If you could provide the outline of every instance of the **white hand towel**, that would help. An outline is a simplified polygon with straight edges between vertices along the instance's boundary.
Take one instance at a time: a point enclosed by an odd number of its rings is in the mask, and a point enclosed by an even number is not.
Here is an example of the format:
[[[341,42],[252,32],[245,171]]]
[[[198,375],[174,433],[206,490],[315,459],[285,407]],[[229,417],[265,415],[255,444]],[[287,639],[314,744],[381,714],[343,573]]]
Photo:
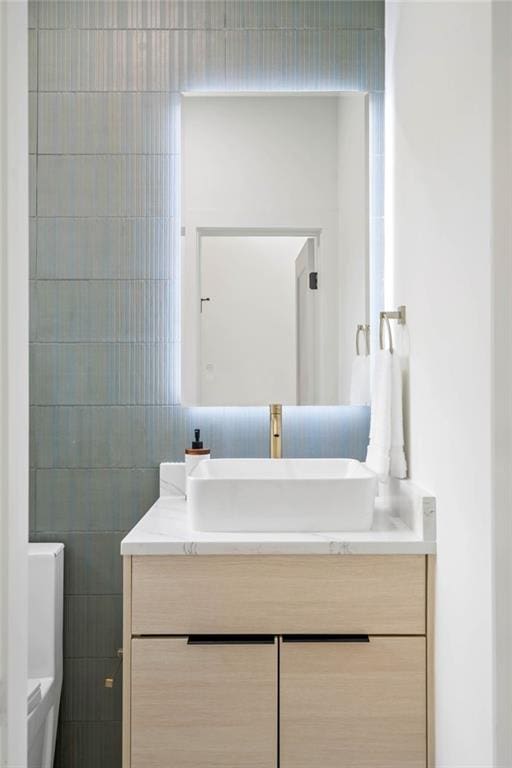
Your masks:
[[[376,353],[374,375],[372,386],[371,417],[370,430],[370,440],[367,453],[366,464],[381,478],[385,478],[389,475],[390,457],[391,432],[391,353],[386,350],[381,350]]]
[[[352,364],[351,377],[350,400],[350,405],[363,406],[370,405],[370,356],[366,355],[356,355]]]
[[[407,478],[407,467],[404,450],[403,410],[402,405],[402,372],[399,355],[395,353],[392,354],[392,393],[391,416],[391,435],[390,458],[390,476],[396,478]]]
[[[376,472],[381,480],[385,480],[388,476],[404,478],[407,472],[403,444],[402,390],[401,381],[402,377],[399,358],[388,350],[381,350],[376,354],[374,377],[372,388],[370,439],[366,460],[367,465]]]

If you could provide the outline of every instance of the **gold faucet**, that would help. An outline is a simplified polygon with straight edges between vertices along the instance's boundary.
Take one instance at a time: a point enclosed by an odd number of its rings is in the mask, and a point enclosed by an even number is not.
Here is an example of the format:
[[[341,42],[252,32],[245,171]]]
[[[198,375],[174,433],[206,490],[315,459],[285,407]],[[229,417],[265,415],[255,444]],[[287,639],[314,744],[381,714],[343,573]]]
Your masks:
[[[282,458],[282,404],[270,404],[269,408],[270,418],[270,458]]]

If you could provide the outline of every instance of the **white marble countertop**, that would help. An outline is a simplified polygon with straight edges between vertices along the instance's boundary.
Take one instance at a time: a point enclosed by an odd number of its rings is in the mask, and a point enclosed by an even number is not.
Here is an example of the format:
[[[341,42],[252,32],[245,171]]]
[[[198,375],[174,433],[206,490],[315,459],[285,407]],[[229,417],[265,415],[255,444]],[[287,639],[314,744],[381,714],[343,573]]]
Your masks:
[[[184,497],[174,496],[161,496],[151,508],[121,542],[121,555],[301,555],[390,554],[434,554],[436,550],[435,535],[435,500],[408,481],[398,481],[391,495],[377,499],[373,529],[366,532],[251,533],[197,532],[190,528],[187,517],[187,505]]]

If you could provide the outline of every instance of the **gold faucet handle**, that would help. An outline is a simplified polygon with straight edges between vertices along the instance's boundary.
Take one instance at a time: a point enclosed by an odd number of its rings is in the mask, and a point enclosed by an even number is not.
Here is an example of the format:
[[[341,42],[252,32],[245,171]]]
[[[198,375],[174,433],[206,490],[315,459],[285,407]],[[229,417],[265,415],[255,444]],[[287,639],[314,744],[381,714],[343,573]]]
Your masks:
[[[269,408],[270,416],[270,458],[282,458],[282,404],[270,404]]]

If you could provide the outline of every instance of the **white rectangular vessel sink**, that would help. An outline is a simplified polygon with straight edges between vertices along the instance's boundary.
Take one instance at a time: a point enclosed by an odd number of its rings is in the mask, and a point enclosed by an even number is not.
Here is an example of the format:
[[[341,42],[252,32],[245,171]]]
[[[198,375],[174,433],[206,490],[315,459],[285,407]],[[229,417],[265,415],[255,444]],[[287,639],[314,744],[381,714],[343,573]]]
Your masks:
[[[198,531],[250,532],[363,531],[372,528],[377,482],[375,474],[360,462],[350,459],[214,459],[198,463],[188,478],[188,505],[192,528]]]

